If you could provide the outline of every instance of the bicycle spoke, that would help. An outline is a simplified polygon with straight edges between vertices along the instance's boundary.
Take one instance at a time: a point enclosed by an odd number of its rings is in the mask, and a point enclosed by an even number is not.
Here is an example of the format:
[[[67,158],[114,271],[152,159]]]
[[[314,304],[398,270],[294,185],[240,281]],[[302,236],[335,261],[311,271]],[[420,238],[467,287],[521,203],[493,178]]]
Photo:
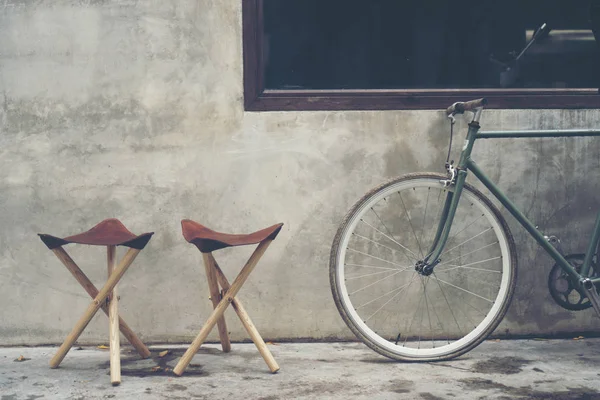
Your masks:
[[[348,277],[344,278],[348,281],[351,280],[354,280],[367,277],[379,275],[387,273],[389,273],[389,271],[379,271],[381,272],[377,272],[363,275],[358,276]]]
[[[403,272],[406,270],[398,270],[398,271],[392,274],[370,284],[349,294],[349,295],[353,295],[378,283],[388,279],[396,275],[401,272]]]
[[[442,197],[442,194],[446,194],[446,190],[442,190],[438,196],[438,210],[436,220],[435,218],[436,223],[432,224],[432,226],[430,229],[430,234],[428,235],[429,239],[428,238],[427,244],[429,244],[427,248],[431,251],[432,251],[434,235],[436,231],[439,224],[441,218],[441,214],[443,210],[442,202],[442,198],[446,198],[444,197],[446,196]]]
[[[467,301],[464,301],[463,299],[463,304],[465,304],[467,305],[479,313],[481,313],[479,314],[485,316],[489,313],[487,312],[482,311],[471,304]]]
[[[396,271],[400,269],[396,268],[392,268],[375,266],[366,265],[350,263],[345,263],[346,266],[355,266],[365,268],[379,269],[392,270]]]
[[[441,330],[442,336],[445,336],[443,335],[445,331],[440,318],[436,310],[435,305],[432,305],[432,310],[438,322],[437,324],[438,326]],[[446,335],[445,334],[447,343],[450,343],[450,340],[448,335]],[[436,347],[434,346],[433,346],[434,348]]]
[[[426,203],[425,207],[424,214],[422,221],[421,230],[421,243],[423,240],[424,233],[425,227],[425,222],[428,209],[429,197],[431,189],[432,188],[428,188],[427,195]]]
[[[373,240],[361,235],[354,233],[353,232],[353,236],[355,236],[373,243],[378,246],[380,246],[395,252],[400,252],[399,250],[391,248],[392,247],[387,246]],[[401,252],[403,255],[404,253],[405,252]],[[413,260],[408,260],[411,261]]]
[[[380,258],[375,256],[368,253],[362,252],[358,250],[352,249],[354,248],[347,247],[347,249],[352,251],[378,260],[384,262],[401,267],[402,268],[410,268],[410,266],[408,267]]]
[[[477,322],[476,324],[469,315],[463,308],[459,306],[458,308],[466,318],[471,325],[472,326],[475,328],[477,326]],[[466,302],[461,301],[461,304],[463,304]]]
[[[495,303],[493,301],[486,298],[477,294],[467,290],[463,288],[461,288],[443,280],[438,278],[436,275],[435,279],[440,282],[445,283],[445,284],[460,290],[487,301],[491,303]]]
[[[415,254],[409,249],[398,242],[392,237],[387,235],[376,228],[374,227],[363,219],[360,219],[360,221],[367,225],[393,242],[409,253],[413,256],[413,259],[409,261],[417,261],[419,257]],[[409,256],[405,253],[404,253],[407,258]]]
[[[481,250],[499,243],[498,241],[492,243],[482,247],[478,249],[465,254],[463,254],[450,260],[444,261],[444,264],[446,264],[466,256],[477,252]]]
[[[471,277],[470,276],[470,281],[477,284],[486,286],[496,289],[500,288],[498,283],[496,284],[485,281]]]
[[[453,270],[458,268],[462,268],[476,270],[491,272],[501,273],[501,271],[483,269],[479,268],[473,268],[470,266],[485,263],[491,261],[497,260],[502,258],[501,256],[497,256],[497,257],[490,258],[485,260],[478,261],[466,264],[460,265],[458,265],[443,263],[438,264],[448,266],[453,268],[443,269],[439,270],[439,272]]]
[[[411,279],[411,281],[407,284],[403,286],[404,289],[400,289],[400,291],[385,303],[364,321],[365,323],[380,311],[395,298],[403,292],[406,287],[407,287],[411,284],[413,279]]]
[[[496,273],[501,274],[502,272],[503,271],[490,270],[486,269],[469,267],[463,266],[452,266],[452,268],[442,269],[438,269],[438,272],[446,272],[455,270],[460,268],[461,269],[465,269],[476,270],[480,271]]]
[[[420,315],[419,327],[418,332],[418,337],[417,348],[420,349],[422,333],[423,321],[424,316],[424,312],[423,311]],[[426,308],[426,301],[424,301],[423,304],[424,304],[424,308]],[[422,298],[423,297],[426,299],[423,292]]]
[[[414,237],[417,242],[418,248],[419,246],[419,252],[422,259],[423,257],[423,253],[420,242],[419,241],[416,235],[410,216],[407,210],[403,200],[402,196],[399,191],[398,194],[401,201],[410,226]]]
[[[390,237],[393,237],[393,235],[390,230],[387,226],[383,221],[377,212],[371,206],[371,210],[376,216],[380,222],[381,224],[389,234]],[[405,250],[409,250],[407,248],[401,245],[401,247],[407,249]],[[382,199],[387,203],[387,202],[386,198]],[[414,254],[411,250],[410,253]],[[399,242],[398,244],[400,245]]]
[[[421,307],[422,302],[423,298],[421,296],[419,299],[419,302],[411,319],[410,325],[407,330],[405,330],[407,333],[411,332],[411,329],[417,314]],[[403,344],[403,346],[406,346],[406,343],[408,339],[408,334],[407,334]],[[420,277],[419,275],[419,279],[422,279],[421,275]]]
[[[467,301],[463,299],[461,299],[460,304],[462,305],[466,305],[470,307],[481,315],[486,316],[488,312],[484,312],[479,309],[471,304]],[[475,328],[478,324],[474,322],[467,312],[462,308],[458,307],[459,309]],[[475,280],[477,283],[486,285],[491,286],[489,283],[484,282],[477,280]]]
[[[471,226],[480,219],[484,217],[484,213],[477,218],[457,232],[453,234],[454,235],[450,238],[449,239],[449,243],[453,241],[457,236]],[[472,207],[472,204],[471,205]]]
[[[386,296],[396,291],[401,290],[406,287],[410,285],[412,283],[415,274],[413,274],[413,276],[409,282],[409,283],[402,286],[398,288],[396,288],[382,295],[363,304],[362,305],[355,308],[357,310],[362,308]]]
[[[494,228],[491,227],[470,238],[456,246],[442,253],[440,256],[446,254],[459,247],[471,241]]]
[[[415,279],[416,278],[420,276],[418,275],[415,271],[411,277],[411,280],[409,281],[407,289],[412,285]],[[401,299],[398,300],[403,300],[406,294],[407,292],[408,294],[408,290],[406,290],[403,295]],[[396,345],[399,338],[401,334],[399,333],[396,338]]]
[[[435,278],[437,284],[440,289],[452,316],[455,322],[460,334],[462,335],[462,330],[455,316],[451,306],[450,305],[446,295],[445,292],[440,284],[438,279],[435,275],[434,271],[432,276]]]
[[[429,280],[427,280],[427,283],[422,283],[425,299],[425,307],[426,307],[429,324],[431,336],[432,343],[432,347],[436,347],[435,346],[433,338],[433,332],[430,315],[429,310],[428,300],[426,291]]]

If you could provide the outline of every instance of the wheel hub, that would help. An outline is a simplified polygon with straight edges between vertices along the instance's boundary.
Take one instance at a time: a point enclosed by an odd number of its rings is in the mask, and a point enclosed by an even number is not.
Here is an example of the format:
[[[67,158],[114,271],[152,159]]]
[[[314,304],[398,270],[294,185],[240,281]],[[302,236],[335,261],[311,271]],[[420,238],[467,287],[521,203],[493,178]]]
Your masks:
[[[417,262],[415,265],[415,271],[417,271],[420,275],[425,276],[429,276],[433,273],[434,267],[434,266],[429,264],[422,260]]]

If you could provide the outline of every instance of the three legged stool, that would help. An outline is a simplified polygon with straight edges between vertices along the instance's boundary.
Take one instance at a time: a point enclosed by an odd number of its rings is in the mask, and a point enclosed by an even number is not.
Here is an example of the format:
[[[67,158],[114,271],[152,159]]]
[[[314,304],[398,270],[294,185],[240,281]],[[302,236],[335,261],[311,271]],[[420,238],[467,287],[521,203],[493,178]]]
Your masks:
[[[90,305],[74,327],[50,362],[51,368],[57,368],[83,331],[100,308],[109,316],[110,369],[111,381],[113,385],[119,385],[121,380],[120,359],[120,344],[119,329],[142,357],[147,359],[150,355],[150,351],[118,315],[118,305],[117,284],[138,254],[147,244],[153,233],[147,233],[137,236],[126,229],[124,225],[117,219],[106,219],[86,232],[64,238],[60,238],[45,234],[39,234],[42,241],[55,254],[93,299]],[[67,253],[62,246],[70,243],[74,243],[107,247],[108,278],[101,290],[97,289]],[[115,266],[116,262],[115,257],[116,249],[118,245],[129,247],[129,249],[119,264]]]
[[[217,324],[222,347],[224,352],[230,351],[230,343],[224,316],[225,309],[231,304],[272,373],[278,372],[279,366],[249,317],[242,304],[236,296],[252,271],[272,241],[276,238],[283,224],[278,224],[251,234],[243,235],[233,235],[216,232],[190,220],[182,220],[183,237],[190,243],[194,244],[202,252],[210,294],[214,309],[210,316],[195,339],[177,364],[173,371],[176,375],[181,376],[213,328]],[[225,247],[259,244],[256,249],[231,285],[223,273],[213,256],[212,252]],[[218,291],[221,285],[222,292]]]

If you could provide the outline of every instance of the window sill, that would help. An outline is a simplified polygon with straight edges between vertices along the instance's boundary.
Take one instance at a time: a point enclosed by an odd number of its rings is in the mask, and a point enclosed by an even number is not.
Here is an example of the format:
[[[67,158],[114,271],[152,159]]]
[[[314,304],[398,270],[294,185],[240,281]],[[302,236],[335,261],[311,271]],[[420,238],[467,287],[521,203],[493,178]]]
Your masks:
[[[593,109],[600,108],[600,96],[597,89],[523,89],[519,90],[511,89],[480,90],[265,90],[257,96],[249,96],[246,92],[245,105],[246,111],[309,111],[332,110],[418,110],[444,109],[456,101],[466,101],[485,96],[489,100],[486,108],[495,109]]]

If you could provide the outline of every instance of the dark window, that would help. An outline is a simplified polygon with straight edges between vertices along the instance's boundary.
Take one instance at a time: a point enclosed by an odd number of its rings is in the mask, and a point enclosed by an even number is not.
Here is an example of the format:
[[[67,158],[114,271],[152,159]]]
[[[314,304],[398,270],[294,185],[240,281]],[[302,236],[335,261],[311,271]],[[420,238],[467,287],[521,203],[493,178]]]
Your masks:
[[[600,78],[600,48],[594,36],[594,27],[600,24],[600,0],[480,0],[463,4],[442,0],[244,0],[244,32],[246,103],[247,109],[337,109],[442,108],[454,101],[488,96],[492,107],[597,108],[600,104],[598,93]]]

